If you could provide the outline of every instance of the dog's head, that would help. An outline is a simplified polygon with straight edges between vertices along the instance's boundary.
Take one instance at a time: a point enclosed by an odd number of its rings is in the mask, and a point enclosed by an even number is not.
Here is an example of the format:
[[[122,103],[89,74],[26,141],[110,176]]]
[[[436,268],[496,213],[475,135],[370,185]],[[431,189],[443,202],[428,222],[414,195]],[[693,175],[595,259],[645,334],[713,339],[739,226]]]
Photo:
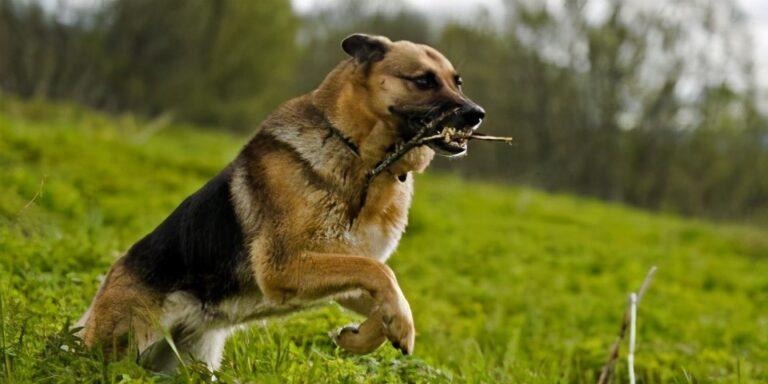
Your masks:
[[[359,80],[368,93],[368,108],[380,119],[395,122],[398,130],[397,135],[402,139],[408,139],[416,133],[412,121],[428,121],[448,111],[456,110],[440,123],[445,127],[452,127],[459,131],[477,130],[485,115],[485,111],[461,92],[462,79],[453,66],[441,53],[431,47],[406,41],[391,42],[387,37],[361,34],[353,34],[342,41],[342,49],[352,57],[360,75]],[[438,154],[451,157],[465,154],[467,150],[467,139],[458,138],[451,140],[434,140],[428,144]]]

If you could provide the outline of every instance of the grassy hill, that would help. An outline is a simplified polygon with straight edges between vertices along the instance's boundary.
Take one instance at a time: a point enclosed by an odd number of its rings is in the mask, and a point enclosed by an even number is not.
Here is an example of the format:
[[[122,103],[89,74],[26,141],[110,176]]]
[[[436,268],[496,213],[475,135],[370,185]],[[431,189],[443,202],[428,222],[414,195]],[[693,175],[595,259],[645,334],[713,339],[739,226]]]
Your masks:
[[[366,357],[349,356],[335,347],[325,333],[357,318],[336,306],[257,323],[229,341],[219,381],[319,383],[402,382],[517,382],[521,383],[594,382],[617,330],[628,292],[637,288],[651,264],[660,269],[639,313],[639,340],[635,367],[642,382],[768,382],[768,232],[760,229],[714,224],[651,214],[620,206],[527,189],[466,182],[450,177],[431,174],[419,177],[409,230],[391,262],[414,312],[418,332],[415,357],[402,357],[388,346]],[[197,382],[204,374],[198,366],[190,365],[178,376],[155,376],[140,369],[130,359],[109,363],[92,352],[82,350],[62,329],[83,312],[98,286],[98,279],[117,255],[160,222],[182,200],[233,158],[245,138],[123,117],[109,118],[77,107],[21,102],[0,99],[0,378],[0,382]],[[623,354],[618,366],[619,382],[627,381]]]

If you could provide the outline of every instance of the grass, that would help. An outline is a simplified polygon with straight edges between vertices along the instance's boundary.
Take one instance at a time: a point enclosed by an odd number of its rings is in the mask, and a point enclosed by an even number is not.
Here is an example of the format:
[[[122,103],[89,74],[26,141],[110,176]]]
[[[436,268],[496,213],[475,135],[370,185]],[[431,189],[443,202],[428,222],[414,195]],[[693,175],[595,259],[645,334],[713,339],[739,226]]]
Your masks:
[[[629,291],[637,288],[651,264],[660,266],[656,278],[640,308],[636,370],[641,383],[683,382],[768,382],[768,232],[762,229],[709,223],[655,214],[581,198],[466,181],[447,176],[429,175],[417,177],[417,191],[409,228],[391,263],[412,306],[418,332],[415,357],[403,357],[387,346],[368,356],[349,356],[334,346],[326,332],[359,318],[334,306],[253,324],[228,341],[223,369],[215,374],[221,382],[294,383],[463,382],[574,383],[595,381],[616,333]],[[108,117],[76,107],[3,99],[0,105],[0,383],[49,382],[71,383],[198,382],[210,379],[200,365],[188,365],[176,376],[158,376],[140,369],[130,357],[114,362],[85,349],[65,329],[84,311],[108,265],[126,248],[161,221],[180,201],[232,159],[246,138],[124,117]],[[623,353],[616,381],[627,381]]]

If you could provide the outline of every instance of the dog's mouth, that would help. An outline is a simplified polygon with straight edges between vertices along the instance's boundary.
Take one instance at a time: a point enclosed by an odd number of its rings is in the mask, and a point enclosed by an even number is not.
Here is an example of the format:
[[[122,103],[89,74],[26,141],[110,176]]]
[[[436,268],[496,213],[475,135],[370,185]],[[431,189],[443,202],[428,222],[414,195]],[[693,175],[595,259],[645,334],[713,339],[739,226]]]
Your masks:
[[[465,155],[467,152],[469,138],[480,125],[479,122],[476,126],[470,126],[458,127],[446,125],[438,125],[438,130],[436,134],[441,136],[427,142],[427,145],[438,154],[447,157],[457,157]]]
[[[418,129],[431,121],[435,128],[425,135],[434,138],[426,142],[426,145],[432,149],[438,154],[447,157],[460,157],[467,153],[469,138],[473,133],[481,124],[481,122],[474,125],[466,125],[458,112],[445,116],[440,117],[439,112],[434,110],[425,111],[420,109],[408,110],[399,110],[391,108],[392,112],[402,117],[405,121],[404,128],[403,137],[407,139],[413,136]],[[434,121],[439,118],[442,120]]]

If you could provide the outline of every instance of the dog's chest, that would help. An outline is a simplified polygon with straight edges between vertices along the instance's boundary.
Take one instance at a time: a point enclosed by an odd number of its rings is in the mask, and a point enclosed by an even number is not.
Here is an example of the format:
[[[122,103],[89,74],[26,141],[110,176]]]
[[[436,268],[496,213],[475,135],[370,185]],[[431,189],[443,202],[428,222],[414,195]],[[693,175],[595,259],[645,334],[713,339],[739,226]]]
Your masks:
[[[355,249],[355,253],[360,255],[372,257],[382,262],[386,261],[395,250],[401,237],[402,232],[381,223],[370,222],[359,226],[355,230],[348,232],[346,237]]]
[[[412,190],[411,179],[404,182],[385,180],[372,186],[366,202],[351,228],[344,235],[344,241],[348,252],[360,255],[372,257],[383,262],[389,258],[396,248],[406,227],[408,219],[408,211],[410,206]]]

